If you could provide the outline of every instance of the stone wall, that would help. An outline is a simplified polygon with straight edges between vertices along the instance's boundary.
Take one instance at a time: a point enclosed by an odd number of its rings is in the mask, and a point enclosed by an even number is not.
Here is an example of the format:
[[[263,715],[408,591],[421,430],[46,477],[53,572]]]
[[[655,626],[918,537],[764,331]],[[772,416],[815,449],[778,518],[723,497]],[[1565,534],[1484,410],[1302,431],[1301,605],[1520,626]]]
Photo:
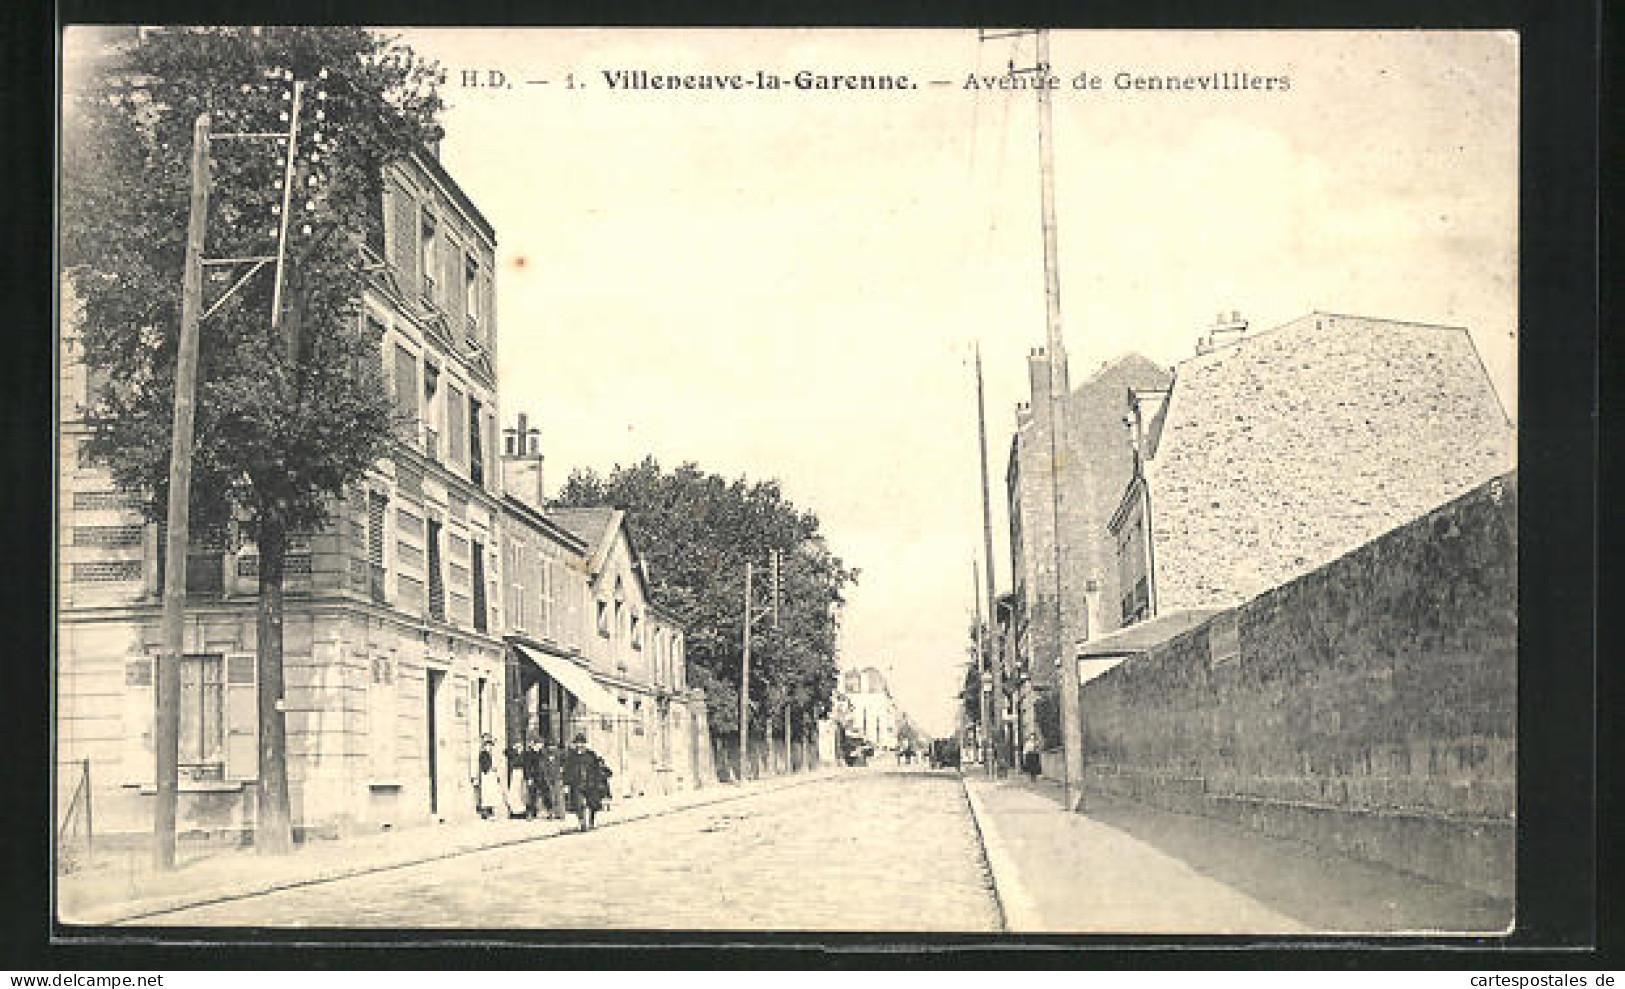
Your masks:
[[[1511,898],[1516,804],[1516,474],[1509,474],[1151,650],[1085,684],[1082,701],[1089,784],[1172,809],[1215,816],[1500,897]]]

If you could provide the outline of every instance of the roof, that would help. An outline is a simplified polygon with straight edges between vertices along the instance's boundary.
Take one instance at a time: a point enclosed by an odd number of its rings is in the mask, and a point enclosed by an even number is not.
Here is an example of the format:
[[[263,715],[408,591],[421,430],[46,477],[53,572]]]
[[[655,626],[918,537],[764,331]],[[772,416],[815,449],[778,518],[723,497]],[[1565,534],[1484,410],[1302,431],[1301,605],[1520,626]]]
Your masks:
[[[526,525],[579,552],[590,553],[588,543],[574,532],[565,528],[558,521],[521,499],[511,494],[504,494],[501,507],[523,521]]]
[[[1180,363],[1154,455],[1144,466],[1150,493],[1157,598],[1163,610],[1222,605],[1246,599],[1313,569],[1457,496],[1514,466],[1514,433],[1466,329],[1419,323],[1314,313]]]
[[[1123,627],[1078,644],[1076,655],[1080,659],[1093,660],[1111,657],[1123,657],[1146,652],[1200,625],[1224,609],[1209,607],[1165,612],[1149,619]]]
[[[625,538],[630,559],[630,569],[640,583],[645,603],[653,604],[653,596],[645,565],[627,522],[627,512],[609,506],[553,507],[545,513],[546,517],[587,545],[587,571],[594,580],[601,572],[619,535]]]
[[[599,549],[610,536],[610,526],[616,522],[617,509],[608,506],[549,508],[543,513],[545,517],[580,540],[586,545],[589,557],[595,556]]]

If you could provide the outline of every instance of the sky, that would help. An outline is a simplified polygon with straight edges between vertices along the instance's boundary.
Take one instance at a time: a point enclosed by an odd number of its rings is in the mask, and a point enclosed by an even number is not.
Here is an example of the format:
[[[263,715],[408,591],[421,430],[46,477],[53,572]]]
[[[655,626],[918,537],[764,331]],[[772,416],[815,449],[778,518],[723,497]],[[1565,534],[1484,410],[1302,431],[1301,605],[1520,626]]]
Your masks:
[[[833,549],[862,574],[843,614],[842,664],[886,670],[902,707],[930,732],[948,732],[964,662],[982,534],[973,346],[984,360],[997,587],[1009,589],[1008,533],[1001,492],[1016,402],[1026,400],[1025,355],[1046,336],[1036,98],[1032,90],[968,89],[965,82],[1035,62],[1032,37],[979,41],[976,30],[504,30],[391,30],[446,71],[443,164],[497,229],[500,388],[505,422],[523,410],[540,426],[550,495],[575,467],[602,471],[652,455],[669,468],[687,460],[726,476],[780,479],[790,500],[819,514]],[[1195,339],[1221,312],[1240,311],[1256,332],[1315,310],[1468,326],[1508,412],[1516,416],[1518,38],[1506,32],[1052,32],[1054,179],[1062,316],[1073,381],[1131,350],[1170,366],[1192,355]],[[781,90],[633,90],[608,86],[606,71],[782,77]],[[1216,73],[1290,80],[1287,90],[1135,90],[1134,77]],[[907,75],[919,88],[881,91],[796,89],[797,73]]]

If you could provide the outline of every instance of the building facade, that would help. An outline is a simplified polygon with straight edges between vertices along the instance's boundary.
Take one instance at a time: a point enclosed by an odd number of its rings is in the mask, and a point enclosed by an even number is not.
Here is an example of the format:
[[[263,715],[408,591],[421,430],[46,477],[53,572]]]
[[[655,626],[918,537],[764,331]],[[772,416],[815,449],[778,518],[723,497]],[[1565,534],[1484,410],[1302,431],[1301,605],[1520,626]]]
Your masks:
[[[993,616],[1002,650],[1007,695],[998,718],[1012,728],[1004,742],[1012,749],[1045,720],[1037,709],[1041,698],[1056,689],[1059,657],[1079,640],[1117,627],[1121,623],[1117,608],[1105,606],[1121,597],[1116,554],[1108,540],[1107,523],[1134,468],[1131,452],[1123,441],[1124,395],[1165,391],[1171,378],[1167,370],[1134,353],[1107,363],[1076,388],[1070,388],[1065,353],[1050,355],[1039,349],[1028,354],[1030,402],[1020,404],[1005,476],[1010,531],[1012,590]],[[1051,473],[1052,430],[1049,398],[1052,359],[1058,362],[1065,400],[1059,471]],[[1056,518],[1061,527],[1060,584],[1065,592],[1057,598]],[[1038,732],[1048,744],[1060,744],[1052,725]]]
[[[341,831],[470,816],[479,737],[500,728],[504,666],[498,542],[500,482],[492,442],[497,411],[494,306],[495,231],[429,153],[393,165],[386,179],[382,228],[364,249],[371,270],[358,317],[378,342],[393,401],[408,433],[336,504],[328,527],[296,537],[289,552],[284,635],[288,769],[293,817],[298,831]],[[142,521],[129,495],[115,489],[107,473],[80,455],[90,375],[74,358],[72,306],[64,306],[58,533],[58,759],[90,761],[100,831],[149,830],[153,803],[153,667],[160,645],[162,527]],[[189,553],[185,653],[181,664],[181,832],[228,833],[251,829],[258,771],[255,633],[257,554],[229,532],[201,532]]]
[[[522,416],[500,449],[494,228],[441,165],[434,148],[425,148],[386,169],[375,223],[359,246],[366,275],[355,318],[377,346],[383,381],[400,428],[383,457],[335,500],[326,526],[292,536],[287,559],[283,637],[288,780],[296,835],[364,831],[477,816],[478,752],[488,738],[500,753],[516,742],[585,733],[616,770],[616,794],[627,798],[714,783],[704,699],[687,684],[683,623],[650,600],[646,575],[623,514],[606,509],[549,516],[544,510],[540,452]],[[60,765],[88,766],[97,835],[151,833],[155,802],[155,662],[161,646],[164,527],[144,521],[140,501],[84,454],[96,382],[77,351],[79,315],[68,278],[62,287],[57,539],[56,757]],[[194,533],[188,557],[184,655],[181,661],[179,829],[184,837],[238,837],[253,832],[258,785],[257,552],[231,527]]]
[[[1166,395],[1129,394],[1127,409],[1132,435],[1121,445],[1133,456],[1133,476],[1121,488],[1109,527],[1117,559],[1119,613],[1128,621],[1188,610],[1231,607],[1325,564],[1514,467],[1515,431],[1464,328],[1315,313],[1263,333],[1213,336],[1176,369],[1175,383]]]
[[[903,716],[881,671],[873,666],[848,669],[842,672],[837,693],[836,716],[846,736],[861,738],[873,746],[877,754],[894,753],[899,747]]]

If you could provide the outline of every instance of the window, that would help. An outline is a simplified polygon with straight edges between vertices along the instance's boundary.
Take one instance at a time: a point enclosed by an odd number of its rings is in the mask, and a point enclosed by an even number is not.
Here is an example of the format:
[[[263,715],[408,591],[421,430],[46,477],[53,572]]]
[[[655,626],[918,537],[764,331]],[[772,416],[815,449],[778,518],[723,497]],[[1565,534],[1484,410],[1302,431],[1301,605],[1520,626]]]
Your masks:
[[[641,618],[637,613],[634,612],[630,615],[629,636],[632,647],[639,650],[643,649]]]
[[[185,655],[180,665],[179,762],[184,775],[219,777],[225,761],[225,690],[223,656],[219,654]]]
[[[385,588],[386,584],[384,551],[385,515],[389,498],[378,491],[368,491],[367,544],[369,579],[369,592],[372,600],[382,603],[386,600]]]
[[[422,274],[422,296],[425,301],[432,303],[437,299],[435,278],[436,238],[436,219],[426,208],[421,215],[421,235],[420,239],[421,259],[420,270]]]
[[[396,345],[394,374],[397,415],[413,423],[413,429],[418,415],[417,374],[417,356],[401,344]]]
[[[478,261],[470,254],[466,260],[464,274],[464,283],[467,329],[467,337],[477,342],[481,341],[480,310],[479,298],[480,290]]]
[[[483,632],[487,630],[487,619],[484,545],[477,541],[473,541],[471,551],[472,581],[473,621],[474,630]]]
[[[599,635],[606,638],[610,637],[609,611],[607,602],[601,599],[596,601],[596,626]]]
[[[436,401],[440,371],[439,366],[432,361],[426,360],[424,370],[424,454],[432,460],[439,460],[439,423],[438,406]]]
[[[484,469],[483,450],[481,433],[482,429],[482,404],[471,394],[468,399],[468,425],[470,445],[470,479],[474,484],[484,486]]]
[[[440,543],[441,523],[431,518],[428,522],[426,541],[428,575],[428,610],[430,618],[445,621],[445,590],[441,564]]]
[[[187,554],[185,583],[187,595],[217,595],[223,593],[225,549],[224,533],[216,528],[192,531],[192,542]],[[167,524],[158,522],[156,541],[156,582],[155,593],[162,595],[165,581],[167,549]]]
[[[454,384],[448,384],[446,397],[447,447],[447,456],[453,463],[463,463],[467,452],[465,432],[466,423],[463,417],[463,410],[465,406],[464,395]]]

